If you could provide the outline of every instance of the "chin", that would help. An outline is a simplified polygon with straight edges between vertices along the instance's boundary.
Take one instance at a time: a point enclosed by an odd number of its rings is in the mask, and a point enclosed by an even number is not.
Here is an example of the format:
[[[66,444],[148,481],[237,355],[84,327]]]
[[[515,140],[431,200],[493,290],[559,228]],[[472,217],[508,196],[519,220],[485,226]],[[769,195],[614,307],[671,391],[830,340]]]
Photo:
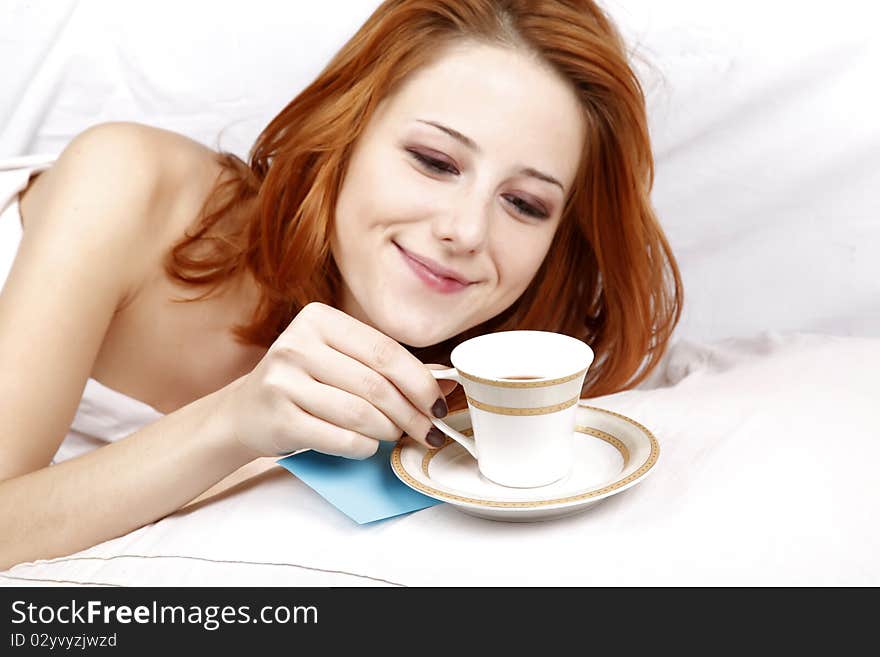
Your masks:
[[[438,327],[439,318],[434,315],[423,317],[402,317],[399,313],[390,317],[384,317],[382,323],[376,325],[380,331],[402,344],[415,348],[427,347],[443,341],[457,334],[461,330]]]
[[[407,327],[393,326],[393,333],[385,333],[400,343],[415,348],[420,348],[432,346],[452,336],[446,333],[440,334],[433,332],[428,332]]]

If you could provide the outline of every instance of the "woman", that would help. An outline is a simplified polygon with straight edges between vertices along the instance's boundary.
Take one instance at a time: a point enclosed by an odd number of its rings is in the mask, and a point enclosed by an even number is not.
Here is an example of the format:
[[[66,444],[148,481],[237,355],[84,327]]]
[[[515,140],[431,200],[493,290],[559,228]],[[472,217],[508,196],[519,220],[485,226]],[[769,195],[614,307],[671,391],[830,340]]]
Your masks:
[[[103,124],[78,135],[48,169],[24,169],[15,218],[24,228],[0,301],[0,566],[77,551],[166,516],[252,460],[307,448],[360,460],[405,434],[433,448],[439,437],[429,418],[465,406],[461,390],[432,378],[427,367],[444,367],[453,346],[477,334],[518,328],[559,331],[588,341],[596,353],[583,394],[600,395],[636,385],[655,366],[680,315],[681,287],[675,262],[648,200],[653,173],[643,96],[617,32],[589,0],[389,0],[381,5],[320,75],[273,120],[258,138],[247,164],[232,155],[215,153],[179,135],[135,124]]]

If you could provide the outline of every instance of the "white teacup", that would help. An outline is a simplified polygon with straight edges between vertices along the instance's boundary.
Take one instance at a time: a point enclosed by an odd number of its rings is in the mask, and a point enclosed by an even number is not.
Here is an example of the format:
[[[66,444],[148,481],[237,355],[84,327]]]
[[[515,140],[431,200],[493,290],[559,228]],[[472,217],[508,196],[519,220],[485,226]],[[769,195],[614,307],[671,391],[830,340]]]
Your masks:
[[[479,470],[487,479],[504,486],[522,488],[538,487],[560,480],[569,473],[573,458],[573,445],[577,406],[586,373],[594,358],[593,350],[584,342],[563,334],[543,331],[518,330],[481,335],[459,344],[451,353],[453,368],[433,371],[434,378],[456,380],[465,390],[474,437],[466,436],[439,419],[431,419],[435,426],[461,445],[476,459]]]

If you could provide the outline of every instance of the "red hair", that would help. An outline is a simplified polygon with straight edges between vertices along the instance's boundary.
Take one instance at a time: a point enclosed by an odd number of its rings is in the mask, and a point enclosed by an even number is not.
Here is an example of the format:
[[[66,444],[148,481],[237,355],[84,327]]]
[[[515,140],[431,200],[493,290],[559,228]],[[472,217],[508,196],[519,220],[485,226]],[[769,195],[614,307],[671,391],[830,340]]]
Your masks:
[[[316,300],[337,307],[341,278],[329,248],[335,205],[355,142],[364,130],[377,105],[408,76],[437,57],[443,46],[465,39],[533,53],[569,81],[582,104],[588,130],[580,165],[550,250],[528,289],[503,313],[439,344],[409,350],[423,362],[448,363],[451,349],[464,339],[483,333],[516,329],[556,331],[587,341],[597,356],[585,380],[584,395],[596,396],[635,386],[657,365],[681,313],[682,287],[677,265],[649,200],[654,175],[643,91],[628,61],[622,38],[606,15],[591,0],[386,0],[313,81],[282,110],[260,134],[246,163],[231,153],[217,153],[224,172],[203,205],[197,230],[181,239],[171,251],[165,268],[177,281],[208,288],[202,299],[242,272],[251,274],[262,292],[253,317],[235,329],[242,342],[269,346],[305,304]],[[466,406],[460,386],[449,398],[450,409]],[[236,216],[230,228],[220,219]]]

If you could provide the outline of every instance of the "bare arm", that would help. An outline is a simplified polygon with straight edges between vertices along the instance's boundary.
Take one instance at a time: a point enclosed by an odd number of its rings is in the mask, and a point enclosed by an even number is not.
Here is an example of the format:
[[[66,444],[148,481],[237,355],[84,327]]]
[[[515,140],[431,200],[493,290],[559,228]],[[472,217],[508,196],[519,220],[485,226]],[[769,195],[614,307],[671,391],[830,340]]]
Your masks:
[[[0,569],[22,561],[67,554],[127,532],[175,510],[258,455],[244,448],[226,431],[221,416],[213,412],[220,391],[186,406],[119,442],[59,465],[47,467],[68,429],[113,313],[137,288],[159,258],[157,232],[163,230],[150,219],[162,216],[163,195],[158,193],[163,155],[151,151],[151,142],[131,126],[111,124],[87,131],[75,139],[55,164],[34,183],[23,241],[0,299],[0,467]]]
[[[100,448],[74,459],[0,482],[0,570],[20,562],[69,554],[126,533],[172,513],[235,470],[255,458],[255,454],[230,441],[221,416],[212,414],[220,391],[181,408],[122,440]]]

